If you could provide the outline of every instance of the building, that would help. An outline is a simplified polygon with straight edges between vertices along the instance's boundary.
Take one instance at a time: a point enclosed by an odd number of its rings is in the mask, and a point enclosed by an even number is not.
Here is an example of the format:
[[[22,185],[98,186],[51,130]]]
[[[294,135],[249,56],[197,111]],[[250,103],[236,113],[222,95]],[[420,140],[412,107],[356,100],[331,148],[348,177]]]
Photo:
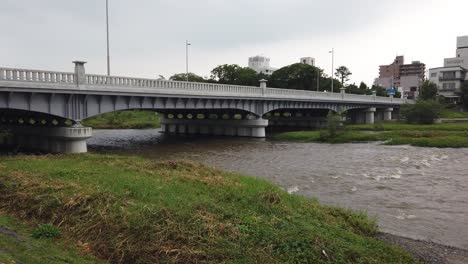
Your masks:
[[[248,67],[254,70],[258,73],[263,73],[265,74],[270,75],[277,69],[270,67],[270,58],[269,58],[262,56],[255,56],[253,57],[249,57]]]
[[[437,85],[439,94],[445,97],[447,101],[458,102],[460,101],[460,89],[464,82],[468,80],[468,36],[461,36],[457,37],[456,56],[455,58],[448,58],[444,59],[444,67],[433,68],[429,70],[429,80]]]
[[[382,87],[387,88],[387,89],[393,87],[402,92],[402,96],[406,98],[413,99],[417,98],[419,94],[419,89],[424,81],[425,79],[425,73],[426,69],[425,64],[418,61],[414,61],[410,64],[404,64],[404,56],[397,56],[392,64],[388,65],[381,65],[379,69],[379,78],[375,79],[374,85]]]
[[[307,64],[311,66],[315,66],[315,58],[309,57],[302,57],[304,58],[300,58],[300,63],[305,64]]]

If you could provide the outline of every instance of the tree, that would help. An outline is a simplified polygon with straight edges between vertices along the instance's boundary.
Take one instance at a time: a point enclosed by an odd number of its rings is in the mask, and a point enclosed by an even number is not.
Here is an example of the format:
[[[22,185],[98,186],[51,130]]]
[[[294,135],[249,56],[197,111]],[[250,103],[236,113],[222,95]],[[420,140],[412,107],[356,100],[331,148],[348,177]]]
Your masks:
[[[462,85],[460,89],[461,91],[461,97],[463,104],[465,108],[468,108],[468,81],[465,81]]]
[[[368,88],[362,89],[356,85],[355,84],[351,84],[346,87],[346,92],[352,94],[362,94],[362,95],[366,94],[367,89]],[[361,83],[361,87],[362,85],[364,83]]]
[[[178,73],[180,74],[176,74],[170,77],[169,80],[174,81],[186,81],[188,80],[190,82],[206,82],[206,80],[204,78],[193,73],[187,73],[189,74],[183,73]]]
[[[345,66],[340,66],[340,67],[336,69],[336,71],[335,76],[339,78],[341,81],[342,86],[344,86],[345,82],[349,80],[349,76],[353,75],[352,74],[349,69]]]
[[[283,67],[277,70],[273,73],[269,79],[269,83],[271,87],[283,88],[287,89],[308,90],[317,90],[317,78],[320,78],[320,85],[323,79],[321,78],[322,72],[319,68],[309,65],[300,63],[296,63],[288,66]]]
[[[361,82],[359,86],[359,89],[362,91],[364,91],[364,95],[366,93],[369,88],[366,83],[362,82]]]
[[[242,85],[251,86],[257,86],[259,81],[257,73],[252,69],[234,64],[229,65],[225,64],[226,65],[221,65],[213,69],[211,73],[211,79],[216,81],[222,84]]]
[[[380,86],[373,85],[371,89],[366,92],[369,96],[370,95],[374,92],[372,91],[376,91],[376,95],[379,96],[387,96],[387,92],[386,89]]]
[[[407,123],[426,124],[430,124],[434,123],[435,119],[439,118],[442,110],[442,105],[438,102],[434,100],[423,100],[419,99],[415,104],[408,104],[402,105],[401,110],[401,116],[405,119]]]
[[[421,88],[419,98],[423,100],[435,100],[438,92],[437,85],[434,83],[430,81],[426,80],[422,85]]]

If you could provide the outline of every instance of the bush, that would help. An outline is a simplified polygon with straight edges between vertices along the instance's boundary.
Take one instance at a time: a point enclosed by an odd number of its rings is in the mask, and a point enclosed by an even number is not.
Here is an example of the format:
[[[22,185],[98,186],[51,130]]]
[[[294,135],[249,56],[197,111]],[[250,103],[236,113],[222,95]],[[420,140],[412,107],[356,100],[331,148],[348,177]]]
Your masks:
[[[32,232],[32,237],[38,239],[51,239],[55,238],[60,237],[61,233],[59,229],[56,227],[50,224],[42,224]]]
[[[327,116],[327,124],[328,136],[331,138],[333,138],[337,136],[337,131],[340,129],[342,121],[341,115],[330,111]]]
[[[440,117],[442,110],[442,106],[439,102],[432,100],[419,100],[414,104],[407,104],[402,106],[401,111],[402,116],[407,123],[418,124],[433,124],[435,120]]]

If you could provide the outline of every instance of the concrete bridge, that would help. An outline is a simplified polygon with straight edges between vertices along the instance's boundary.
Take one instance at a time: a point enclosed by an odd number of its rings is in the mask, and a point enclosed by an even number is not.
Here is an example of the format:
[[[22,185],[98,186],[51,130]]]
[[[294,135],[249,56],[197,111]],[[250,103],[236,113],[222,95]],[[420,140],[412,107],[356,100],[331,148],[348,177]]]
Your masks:
[[[19,144],[26,148],[36,149],[48,152],[63,152],[68,153],[87,152],[86,140],[92,136],[92,130],[81,126],[80,121],[87,118],[109,112],[134,109],[154,110],[165,115],[161,122],[163,131],[173,133],[205,134],[256,137],[265,137],[265,128],[269,125],[299,126],[318,127],[326,124],[326,114],[330,111],[346,113],[348,121],[356,123],[373,123],[375,119],[391,120],[393,110],[398,110],[406,100],[388,97],[378,97],[374,95],[360,95],[337,93],[268,88],[265,80],[261,81],[260,87],[240,86],[205,83],[197,83],[85,74],[85,62],[75,61],[75,72],[58,72],[35,70],[0,68],[0,126],[9,130],[14,136],[9,142],[0,142],[4,145]]]

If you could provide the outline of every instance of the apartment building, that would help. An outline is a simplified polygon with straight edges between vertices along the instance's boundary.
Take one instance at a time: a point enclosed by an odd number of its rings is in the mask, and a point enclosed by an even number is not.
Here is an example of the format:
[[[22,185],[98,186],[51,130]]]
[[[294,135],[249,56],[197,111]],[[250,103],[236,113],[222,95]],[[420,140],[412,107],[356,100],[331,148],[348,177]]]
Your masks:
[[[444,59],[444,67],[432,68],[429,71],[429,80],[437,85],[440,95],[444,96],[448,101],[455,102],[460,102],[460,89],[464,82],[468,80],[468,36],[461,36],[457,38],[456,57],[452,58],[448,58]]]

